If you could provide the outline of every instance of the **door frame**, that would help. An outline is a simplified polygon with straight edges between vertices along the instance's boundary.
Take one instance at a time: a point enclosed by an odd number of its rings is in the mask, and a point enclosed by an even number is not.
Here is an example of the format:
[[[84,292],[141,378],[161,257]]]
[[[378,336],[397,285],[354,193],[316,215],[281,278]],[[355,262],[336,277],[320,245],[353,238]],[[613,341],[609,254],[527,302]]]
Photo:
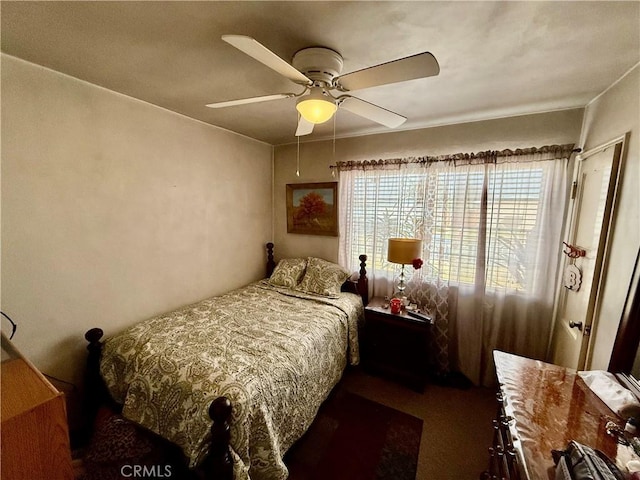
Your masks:
[[[620,323],[612,351],[608,371],[614,373],[624,373],[631,374],[638,351],[640,344],[640,248],[639,248],[633,273]],[[640,381],[640,375],[636,374],[636,379]]]
[[[578,177],[581,171],[581,163],[587,159],[612,147],[616,149],[612,162],[610,182],[611,188],[607,196],[605,203],[603,231],[598,244],[594,274],[595,289],[590,294],[582,335],[580,351],[578,361],[578,370],[589,369],[592,360],[594,343],[597,333],[598,319],[602,301],[602,297],[611,246],[611,231],[614,226],[623,166],[630,131],[607,142],[576,155],[572,178],[572,190],[577,181],[577,190],[575,196],[571,195],[566,219],[567,223],[563,237],[572,245],[576,233],[574,228],[580,212],[578,202],[582,194],[582,185]],[[554,309],[553,335],[555,335],[557,325],[566,294],[560,279],[556,305]],[[560,265],[559,278],[562,279],[563,273],[569,262],[568,258],[563,255]],[[553,342],[557,341],[556,337]]]

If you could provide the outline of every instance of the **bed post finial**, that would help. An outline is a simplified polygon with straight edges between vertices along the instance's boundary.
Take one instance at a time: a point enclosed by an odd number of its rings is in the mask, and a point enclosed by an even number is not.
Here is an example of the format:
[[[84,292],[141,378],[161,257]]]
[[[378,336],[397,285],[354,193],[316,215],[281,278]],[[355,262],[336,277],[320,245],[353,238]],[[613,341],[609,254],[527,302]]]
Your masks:
[[[267,259],[268,259],[266,268],[267,278],[271,276],[275,267],[275,263],[273,255],[273,251],[274,245],[271,241],[266,244],[267,252]]]
[[[366,271],[366,267],[367,255],[363,254],[359,255],[360,267],[358,283],[358,291],[362,298],[365,306],[368,304],[368,280]]]
[[[229,423],[232,411],[231,401],[226,397],[222,396],[215,399],[209,407],[209,415],[213,422],[211,429],[211,441],[209,454],[206,459],[209,463],[206,467],[207,473],[207,477],[212,480],[233,480],[233,464],[229,448],[230,440],[230,427]]]
[[[85,426],[82,433],[83,439],[88,441],[92,432],[95,419],[100,406],[108,402],[109,396],[108,391],[100,374],[100,361],[104,344],[100,341],[104,333],[102,329],[98,328],[92,328],[86,332],[84,336],[86,341],[89,342],[87,346],[88,353],[84,381],[84,390],[83,405]]]

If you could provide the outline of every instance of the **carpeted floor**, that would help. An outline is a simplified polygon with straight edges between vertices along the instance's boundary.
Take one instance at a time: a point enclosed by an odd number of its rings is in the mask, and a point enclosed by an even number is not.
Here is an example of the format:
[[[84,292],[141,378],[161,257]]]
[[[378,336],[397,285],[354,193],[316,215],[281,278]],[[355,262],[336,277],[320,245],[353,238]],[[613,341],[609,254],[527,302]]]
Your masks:
[[[308,432],[293,446],[284,458],[290,472],[289,480],[412,480],[416,478],[417,464],[423,421],[418,418],[372,401],[355,394],[339,388],[323,405]]]
[[[429,383],[421,393],[414,391],[388,379],[367,374],[358,368],[350,368],[341,381],[341,388],[376,402],[410,414],[423,420],[423,426],[416,480],[477,480],[481,472],[487,468],[488,456],[487,448],[491,445],[493,432],[492,421],[495,417],[496,407],[495,392],[494,388],[474,387],[465,381],[448,382],[444,384]]]
[[[339,385],[322,407],[310,429],[287,453],[285,461],[290,470],[290,480],[476,480],[487,463],[487,450],[492,434],[491,422],[495,414],[495,398],[493,390],[459,385],[455,388],[429,384],[420,394],[394,382],[367,374],[356,368],[348,370]],[[185,472],[171,460],[177,453],[173,448],[148,435],[116,416],[107,415],[101,420],[101,425],[84,454],[76,463],[76,478],[86,480],[122,480],[121,469],[122,464],[173,465],[170,478],[178,480],[186,478]]]

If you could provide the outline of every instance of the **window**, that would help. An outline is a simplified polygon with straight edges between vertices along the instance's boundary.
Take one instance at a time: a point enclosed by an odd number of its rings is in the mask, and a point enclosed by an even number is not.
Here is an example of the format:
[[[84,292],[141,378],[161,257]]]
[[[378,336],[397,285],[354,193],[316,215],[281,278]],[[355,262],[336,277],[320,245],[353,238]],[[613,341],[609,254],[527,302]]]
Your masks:
[[[504,287],[514,290],[527,290],[530,245],[538,241],[540,204],[545,180],[543,169],[537,161],[532,163],[486,164],[455,167],[448,164],[403,169],[349,172],[344,180],[353,183],[348,189],[352,192],[348,247],[351,258],[357,258],[361,252],[369,252],[369,267],[375,271],[395,272],[397,268],[386,261],[386,239],[392,237],[418,237],[423,239],[423,257],[426,267],[421,274],[426,278],[441,278],[456,284],[473,284],[481,280],[487,288]]]
[[[462,372],[477,383],[491,378],[492,350],[498,348],[534,358],[543,358],[547,348],[547,334],[551,329],[554,300],[558,287],[563,221],[568,190],[568,167],[573,145],[552,146],[431,157],[341,162],[335,166],[340,172],[339,239],[338,262],[353,270],[358,269],[358,254],[367,254],[370,296],[383,296],[395,293],[398,266],[386,261],[387,239],[391,237],[420,237],[423,241],[422,268],[414,272],[407,285],[407,297],[434,316],[434,357],[439,371],[449,370],[449,348],[455,344],[456,363]]]

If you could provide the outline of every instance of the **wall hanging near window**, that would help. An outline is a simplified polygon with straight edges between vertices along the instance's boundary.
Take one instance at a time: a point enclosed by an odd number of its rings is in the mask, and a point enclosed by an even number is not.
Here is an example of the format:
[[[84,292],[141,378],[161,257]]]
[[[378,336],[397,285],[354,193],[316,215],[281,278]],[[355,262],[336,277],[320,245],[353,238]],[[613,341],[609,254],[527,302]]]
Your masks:
[[[582,279],[582,273],[580,269],[574,264],[570,264],[565,268],[563,277],[564,287],[570,290],[575,291],[579,291],[581,285]]]
[[[328,182],[324,183],[286,184],[287,226],[287,233],[315,235],[338,236],[338,224],[337,215],[338,209],[337,182]]]

